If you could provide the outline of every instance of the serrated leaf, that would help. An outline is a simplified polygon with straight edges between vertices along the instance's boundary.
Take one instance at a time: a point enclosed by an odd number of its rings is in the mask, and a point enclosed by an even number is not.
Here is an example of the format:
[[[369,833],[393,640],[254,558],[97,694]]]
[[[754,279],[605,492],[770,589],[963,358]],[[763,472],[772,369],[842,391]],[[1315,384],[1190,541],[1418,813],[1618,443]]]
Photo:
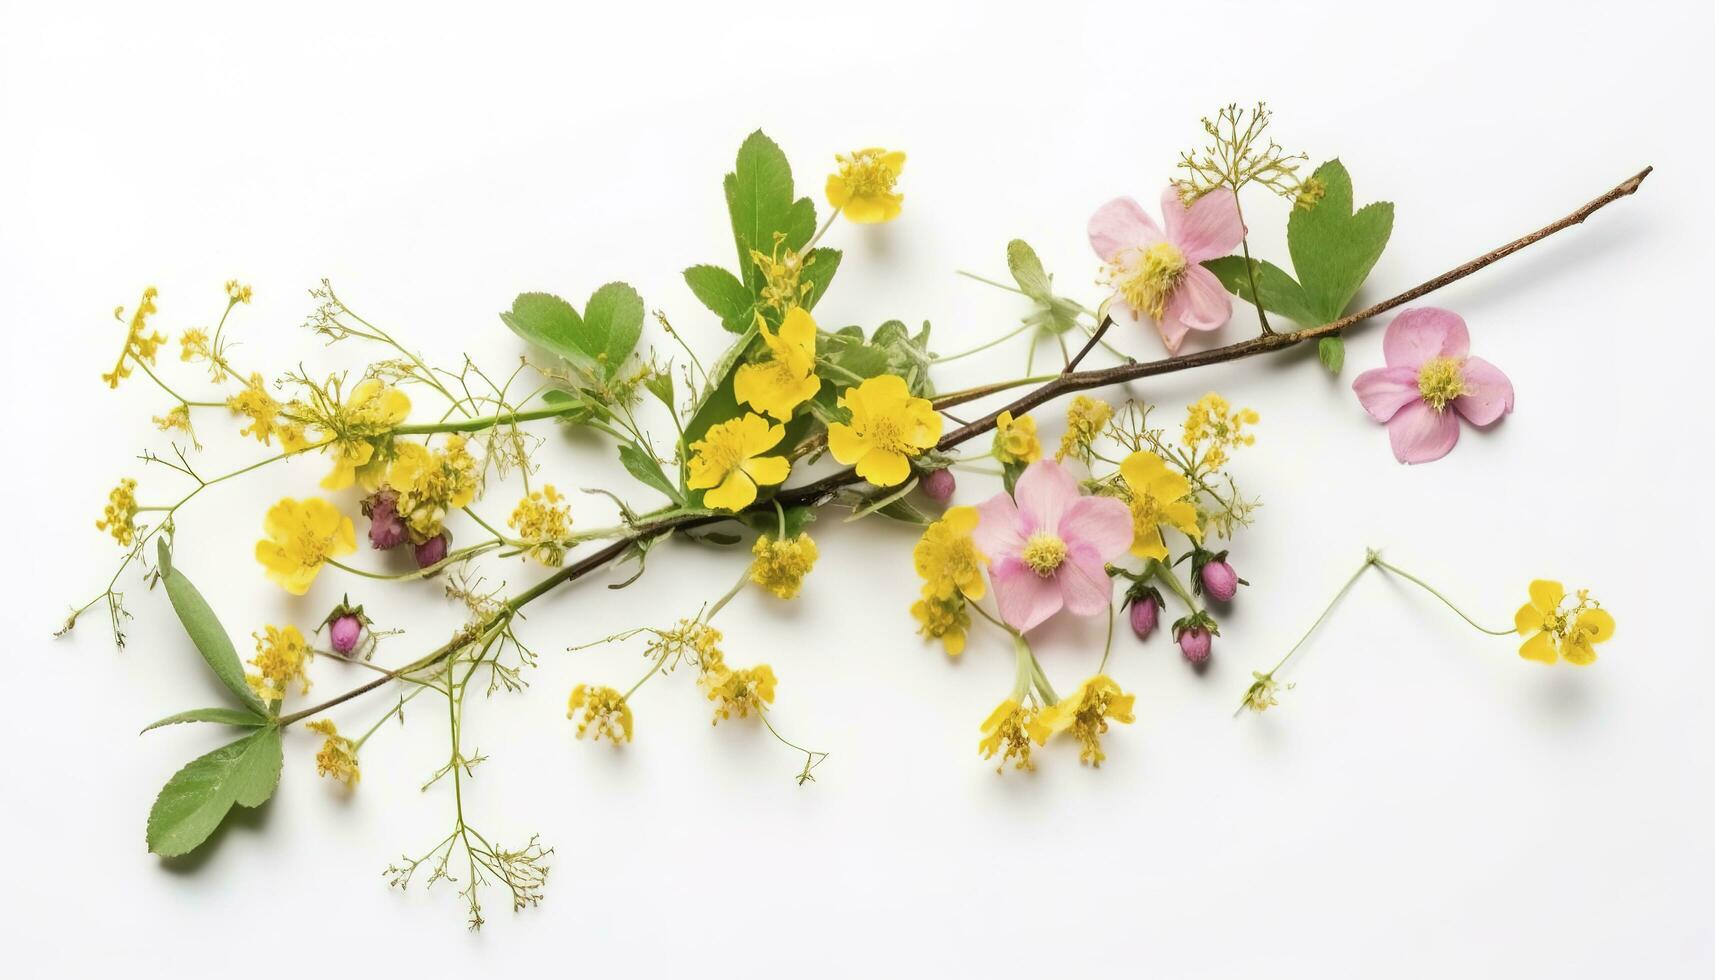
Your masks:
[[[839,267],[843,253],[836,249],[821,246],[811,251],[806,258],[806,263],[801,273],[801,281],[809,284],[811,288],[805,294],[803,302],[805,310],[812,310],[826,292]]]
[[[689,267],[683,273],[686,283],[700,302],[721,318],[722,326],[730,332],[742,332],[752,323],[755,299],[749,287],[724,268],[708,264]]]
[[[592,357],[600,361],[609,376],[616,374],[634,350],[641,336],[646,307],[640,295],[625,282],[610,282],[598,288],[587,303],[583,318],[580,346]]]
[[[1046,302],[1051,298],[1051,281],[1039,258],[1031,246],[1021,239],[1014,239],[1007,244],[1007,262],[1012,275],[1021,290],[1031,298]]]
[[[814,226],[814,207],[807,199],[794,203],[792,177],[789,163],[780,148],[758,129],[745,140],[738,153],[734,171],[727,174],[723,184],[730,214],[743,279],[753,296],[760,296],[764,280],[751,258],[751,249],[772,255],[775,232],[787,235],[787,247],[796,248],[808,240]],[[794,245],[791,240],[804,223],[807,210],[809,230]]]
[[[570,303],[550,293],[521,293],[515,300],[511,310],[500,314],[502,321],[521,339],[566,359],[587,370],[593,370],[596,366],[593,357],[584,350],[577,339],[583,331],[582,317]]]
[[[1318,326],[1326,322],[1311,307],[1300,285],[1288,273],[1268,261],[1253,261],[1257,290],[1261,293],[1263,307],[1270,312],[1277,313],[1304,326]],[[1245,270],[1245,258],[1234,255],[1206,261],[1202,264],[1219,279],[1224,287],[1248,303],[1256,302],[1251,293],[1251,281]]]
[[[147,823],[146,839],[151,852],[168,857],[185,854],[202,844],[227,815],[233,805],[255,808],[271,797],[278,783],[282,762],[282,743],[279,729],[270,725],[202,756],[181,768],[164,786],[151,809]]]
[[[621,461],[627,471],[635,478],[646,485],[658,490],[675,503],[682,502],[676,487],[668,479],[654,455],[645,451],[634,443],[619,443],[618,452]]]
[[[246,682],[244,670],[231,639],[202,595],[173,563],[166,538],[158,538],[158,551],[161,579],[175,611],[192,642],[221,683],[238,698],[239,702],[256,715],[266,717],[269,711]]]
[[[228,725],[238,727],[260,727],[270,723],[267,718],[242,709],[223,707],[211,707],[184,711],[159,720],[145,727],[142,732],[177,724],[203,722]]]
[[[1353,187],[1349,174],[1337,158],[1321,165],[1312,177],[1324,186],[1323,196],[1309,209],[1295,208],[1288,219],[1288,249],[1310,311],[1320,324],[1340,319],[1382,253],[1392,232],[1393,204],[1385,202],[1373,203],[1353,213]]]
[[[1331,373],[1337,375],[1342,371],[1345,353],[1343,338],[1337,334],[1321,337],[1318,343],[1318,357],[1323,366]]]

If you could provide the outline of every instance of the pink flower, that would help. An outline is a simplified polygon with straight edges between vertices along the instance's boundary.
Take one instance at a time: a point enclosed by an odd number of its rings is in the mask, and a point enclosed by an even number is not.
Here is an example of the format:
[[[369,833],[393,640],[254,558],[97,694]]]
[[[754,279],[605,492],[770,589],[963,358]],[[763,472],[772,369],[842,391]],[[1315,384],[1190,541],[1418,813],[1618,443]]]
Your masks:
[[[1231,299],[1217,278],[1199,263],[1227,255],[1244,239],[1245,232],[1233,193],[1225,187],[1209,192],[1187,208],[1181,202],[1176,188],[1171,185],[1160,196],[1166,229],[1164,233],[1133,198],[1119,197],[1100,207],[1088,222],[1088,235],[1095,251],[1106,264],[1106,274],[1115,291],[1112,312],[1153,321],[1170,355],[1176,353],[1189,330],[1212,331],[1224,325],[1231,316]]]
[[[1514,393],[1510,381],[1497,367],[1479,358],[1468,356],[1469,338],[1464,319],[1451,311],[1435,308],[1417,308],[1401,312],[1389,325],[1384,338],[1385,367],[1362,372],[1352,386],[1365,410],[1378,421],[1387,424],[1394,455],[1403,463],[1431,462],[1447,454],[1458,441],[1460,427],[1454,412],[1477,426],[1489,426],[1514,408]]]
[[[990,572],[1002,620],[1022,632],[1035,627],[1063,608],[1082,616],[1097,614],[1111,603],[1112,589],[1105,563],[1128,550],[1134,537],[1130,509],[1116,498],[1081,496],[1076,479],[1052,459],[1032,463],[1018,479],[1013,497],[1001,492],[978,507],[980,520],[972,535],[978,548],[990,558]]]

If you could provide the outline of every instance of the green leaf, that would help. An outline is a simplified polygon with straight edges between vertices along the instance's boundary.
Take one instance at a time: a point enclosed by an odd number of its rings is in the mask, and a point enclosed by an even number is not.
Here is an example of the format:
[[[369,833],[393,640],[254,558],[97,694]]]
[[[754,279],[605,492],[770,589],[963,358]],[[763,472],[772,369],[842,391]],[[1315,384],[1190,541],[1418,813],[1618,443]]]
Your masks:
[[[1353,184],[1344,166],[1336,158],[1320,166],[1312,177],[1323,185],[1324,195],[1309,209],[1295,208],[1288,219],[1288,248],[1309,309],[1319,323],[1333,322],[1341,317],[1384,250],[1393,226],[1393,204],[1384,202],[1371,204],[1353,213]]]
[[[644,386],[664,405],[671,411],[675,411],[674,400],[674,381],[670,370],[663,370],[651,374],[644,380]]]
[[[641,297],[632,287],[622,282],[610,282],[597,289],[588,302],[584,314],[580,345],[590,356],[599,360],[609,376],[616,374],[634,350],[641,336],[646,306]]]
[[[511,311],[500,314],[502,320],[515,334],[526,341],[560,356],[587,370],[593,370],[596,366],[592,355],[585,352],[577,338],[582,335],[584,328],[581,316],[571,304],[557,296],[546,293],[522,293],[515,300]]]
[[[142,732],[148,731],[167,726],[184,723],[204,722],[241,727],[260,727],[269,723],[269,719],[245,710],[225,707],[211,707],[190,710],[178,713],[159,720],[145,727]]]
[[[658,490],[675,503],[681,503],[682,500],[675,486],[666,476],[658,461],[653,454],[646,451],[634,443],[629,442],[619,444],[618,451],[620,459],[626,470],[635,478],[646,485]]]
[[[1051,281],[1034,249],[1022,239],[1014,239],[1007,244],[1007,262],[1012,275],[1019,287],[1028,296],[1041,302],[1051,299]]]
[[[928,367],[932,360],[927,349],[929,326],[927,322],[917,335],[913,336],[901,321],[893,320],[880,325],[866,341],[860,327],[852,326],[824,336],[820,345],[819,357],[834,368],[818,397],[830,407],[840,391],[861,381],[884,374],[894,374],[903,378],[914,395],[925,396],[934,393],[929,378]]]
[[[282,762],[282,743],[279,728],[269,725],[202,756],[183,767],[164,786],[151,809],[147,823],[146,838],[150,852],[169,857],[188,853],[206,840],[234,805],[256,808],[271,797],[278,783]]]
[[[704,264],[687,268],[683,274],[687,284],[699,301],[721,318],[722,326],[730,332],[741,333],[752,323],[755,299],[750,289],[730,272],[717,266]]]
[[[1268,311],[1282,315],[1304,326],[1318,326],[1327,322],[1312,309],[1302,288],[1288,273],[1268,261],[1253,261],[1257,290],[1261,295],[1263,307]],[[1202,264],[1221,281],[1222,285],[1248,303],[1254,303],[1250,279],[1245,270],[1245,258],[1235,255],[1206,261]]]
[[[792,174],[786,156],[774,142],[758,129],[748,137],[739,150],[734,171],[725,176],[724,187],[744,281],[754,296],[760,296],[765,281],[749,255],[752,249],[772,255],[775,233],[784,234],[786,247],[797,249],[809,240],[815,225],[814,207],[807,197],[794,202]]]
[[[1343,338],[1337,334],[1321,337],[1318,343],[1318,356],[1320,361],[1329,372],[1336,375],[1340,373],[1343,367],[1345,352]]]
[[[171,553],[165,538],[160,538],[158,546],[159,565],[162,581],[175,611],[191,640],[222,684],[237,697],[241,704],[258,716],[267,717],[268,710],[246,682],[244,670],[232,641],[201,594],[171,561]]]
[[[834,248],[820,247],[811,251],[805,259],[805,264],[801,273],[801,282],[807,282],[811,287],[804,296],[803,303],[806,310],[812,310],[827,290],[841,262],[842,252]]]

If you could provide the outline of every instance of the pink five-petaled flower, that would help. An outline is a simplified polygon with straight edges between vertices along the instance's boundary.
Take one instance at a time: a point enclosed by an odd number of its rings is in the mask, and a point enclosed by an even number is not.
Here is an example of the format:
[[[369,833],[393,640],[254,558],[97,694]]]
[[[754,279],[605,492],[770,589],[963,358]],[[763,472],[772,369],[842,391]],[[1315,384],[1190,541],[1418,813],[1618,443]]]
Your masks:
[[[1105,566],[1108,561],[1127,551],[1133,540],[1133,527],[1129,507],[1114,498],[1083,496],[1074,477],[1053,460],[1041,460],[1028,466],[1015,484],[1015,497],[1001,492],[978,507],[980,519],[972,535],[979,550],[989,557],[991,575],[1002,620],[1021,632],[1035,627],[1063,608],[1087,617],[1109,606],[1113,591]]]
[[[1390,323],[1384,337],[1384,355],[1387,366],[1361,373],[1352,386],[1364,409],[1379,422],[1387,423],[1394,456],[1403,463],[1431,462],[1447,454],[1457,442],[1460,428],[1455,413],[1478,426],[1489,426],[1514,408],[1514,391],[1506,375],[1487,361],[1469,355],[1469,337],[1465,321],[1452,311],[1436,308],[1417,308],[1402,312]]]
[[[1153,320],[1169,354],[1175,354],[1189,330],[1212,331],[1224,325],[1231,316],[1231,300],[1216,276],[1201,265],[1202,261],[1227,255],[1244,239],[1245,231],[1232,190],[1222,187],[1201,196],[1188,209],[1181,202],[1178,190],[1171,185],[1161,195],[1165,232],[1129,197],[1116,198],[1100,207],[1088,222],[1088,235],[1093,248],[1106,265],[1105,274],[1114,291],[1113,312]]]

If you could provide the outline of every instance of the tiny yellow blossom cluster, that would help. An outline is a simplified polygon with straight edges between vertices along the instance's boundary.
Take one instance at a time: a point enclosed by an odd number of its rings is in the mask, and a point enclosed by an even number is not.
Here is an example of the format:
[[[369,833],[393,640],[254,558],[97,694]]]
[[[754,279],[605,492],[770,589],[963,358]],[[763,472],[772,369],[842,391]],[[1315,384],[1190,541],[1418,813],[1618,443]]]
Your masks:
[[[998,753],[1002,753],[1001,762],[996,771],[1003,773],[1007,762],[1013,761],[1016,769],[1029,771],[1035,769],[1031,757],[1032,743],[1041,744],[1045,742],[1049,734],[1036,709],[1010,697],[996,707],[980,727],[984,738],[979,742],[979,750],[985,758],[991,759]]]
[[[1247,690],[1242,704],[1243,708],[1259,713],[1279,704],[1275,694],[1282,689],[1282,685],[1274,679],[1273,672],[1265,673],[1253,671],[1253,683]],[[1288,684],[1284,689],[1289,689],[1294,685]]]
[[[269,392],[261,375],[253,372],[242,390],[228,398],[226,405],[234,416],[242,416],[249,419],[249,424],[240,429],[240,436],[253,436],[264,445],[269,445],[273,437],[278,435],[283,449],[289,452],[301,451],[307,444],[304,424],[282,416],[284,406]]]
[[[1038,744],[1044,743],[1049,735],[1069,731],[1080,743],[1080,761],[1097,767],[1106,757],[1101,749],[1100,736],[1108,730],[1108,720],[1129,724],[1135,720],[1133,712],[1135,696],[1122,691],[1116,682],[1106,675],[1099,674],[1086,680],[1071,694],[1040,713],[1039,730],[1047,733],[1038,739]]]
[[[575,718],[581,710],[582,716],[577,725],[576,737],[583,738],[587,732],[593,732],[592,740],[598,741],[605,737],[616,745],[631,741],[633,732],[633,717],[631,709],[624,696],[612,687],[578,684],[572,691],[569,699],[567,718]]]
[[[988,559],[977,548],[971,534],[978,524],[979,514],[973,506],[950,507],[940,519],[927,527],[913,551],[914,568],[924,581],[919,598],[910,609],[920,625],[919,633],[928,638],[941,640],[945,651],[950,657],[962,654],[971,620],[965,602],[979,600],[987,593],[982,571]]]
[[[179,339],[181,361],[191,363],[208,363],[210,380],[217,384],[223,383],[227,380],[229,366],[223,356],[214,349],[214,343],[205,329],[192,327],[184,330]]]
[[[1259,414],[1250,408],[1234,410],[1224,398],[1215,392],[1210,392],[1188,407],[1182,435],[1183,444],[1194,451],[1201,450],[1202,454],[1198,461],[1199,470],[1206,472],[1219,469],[1225,464],[1232,449],[1253,444],[1256,436],[1246,431],[1246,426],[1257,424],[1260,420]]]
[[[104,508],[103,518],[97,521],[95,525],[98,530],[107,531],[120,546],[130,547],[135,539],[135,518],[138,508],[135,496],[136,480],[124,477],[110,492],[108,502]]]
[[[793,599],[800,590],[803,578],[808,574],[819,556],[816,545],[809,535],[802,532],[793,538],[775,539],[765,534],[758,537],[752,549],[754,557],[750,571],[750,580],[782,599]]]
[[[566,550],[565,540],[570,536],[572,522],[567,501],[551,483],[532,493],[521,500],[508,520],[508,525],[517,531],[521,540],[530,546],[528,552],[536,560],[549,567],[559,567],[563,562]]]
[[[227,280],[224,287],[230,303],[236,304],[241,303],[247,304],[251,302],[253,295],[252,287],[247,284],[242,284],[235,280]]]
[[[1105,401],[1079,394],[1067,408],[1067,426],[1056,454],[1056,461],[1063,461],[1069,457],[1089,463],[1092,447],[1113,416],[1113,407]]]
[[[455,434],[447,436],[444,448],[434,451],[419,443],[401,442],[394,447],[395,455],[387,471],[385,483],[399,495],[396,506],[414,541],[422,542],[438,536],[442,531],[447,513],[470,504],[475,498],[480,484],[480,468],[468,451],[463,437]]]
[[[746,718],[754,711],[759,717],[767,705],[773,702],[777,680],[770,666],[762,664],[751,668],[734,669],[723,666],[713,671],[705,671],[700,678],[710,701],[716,702],[712,724],[733,717]]]
[[[349,787],[355,786],[361,778],[356,745],[352,740],[340,735],[334,723],[325,719],[307,723],[309,729],[325,736],[324,741],[316,756],[318,776],[331,777]]]
[[[176,431],[182,432],[191,438],[193,445],[198,445],[191,421],[189,405],[181,403],[174,406],[162,415],[150,418],[158,430],[163,432]]]
[[[805,304],[814,285],[803,276],[806,269],[814,260],[813,256],[805,259],[798,251],[784,247],[784,235],[777,232],[772,252],[767,254],[753,248],[749,251],[752,263],[763,276],[764,284],[759,297],[762,306],[783,313]]]
[[[1003,464],[1025,465],[1036,461],[1041,458],[1042,451],[1036,430],[1035,420],[1028,415],[1015,419],[1010,411],[1003,411],[997,416],[993,444],[993,456]]]
[[[102,374],[102,379],[112,388],[117,388],[121,380],[132,373],[127,359],[135,359],[140,363],[154,363],[158,349],[168,338],[160,333],[150,331],[146,319],[157,311],[156,299],[158,295],[157,289],[151,285],[144,291],[138,304],[129,321],[126,339],[113,371]],[[115,318],[124,321],[124,307],[117,307],[114,312]]]
[[[276,701],[284,698],[293,680],[300,682],[300,693],[308,692],[310,685],[305,668],[312,654],[300,631],[294,626],[279,628],[269,625],[262,634],[253,634],[256,644],[257,654],[249,662],[257,671],[247,675],[246,680],[253,691],[264,701]]]
[[[1613,616],[1589,595],[1588,590],[1578,589],[1571,605],[1566,604],[1567,595],[1561,582],[1537,579],[1529,585],[1529,601],[1520,607],[1515,615],[1515,627],[1519,635],[1527,638],[1520,648],[1520,656],[1551,665],[1559,659],[1581,666],[1593,663],[1597,657],[1594,646],[1611,638],[1616,626]]]

